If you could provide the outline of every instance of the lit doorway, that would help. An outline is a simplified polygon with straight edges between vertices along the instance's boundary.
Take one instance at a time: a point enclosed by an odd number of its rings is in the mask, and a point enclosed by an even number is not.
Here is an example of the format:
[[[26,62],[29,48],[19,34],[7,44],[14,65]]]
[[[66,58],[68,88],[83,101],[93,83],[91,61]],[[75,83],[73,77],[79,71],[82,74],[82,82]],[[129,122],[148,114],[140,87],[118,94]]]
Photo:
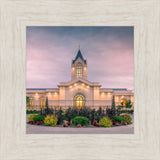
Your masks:
[[[81,94],[77,94],[74,98],[74,106],[78,108],[79,109],[80,109],[85,106],[85,97]]]

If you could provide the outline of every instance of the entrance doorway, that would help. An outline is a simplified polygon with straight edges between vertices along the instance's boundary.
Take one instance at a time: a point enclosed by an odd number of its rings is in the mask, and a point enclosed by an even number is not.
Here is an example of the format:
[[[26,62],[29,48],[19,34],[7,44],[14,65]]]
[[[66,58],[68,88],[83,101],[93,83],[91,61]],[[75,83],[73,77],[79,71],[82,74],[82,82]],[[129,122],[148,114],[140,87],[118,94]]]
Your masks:
[[[81,94],[77,94],[74,98],[74,106],[78,108],[79,109],[80,109],[85,106],[85,97]]]

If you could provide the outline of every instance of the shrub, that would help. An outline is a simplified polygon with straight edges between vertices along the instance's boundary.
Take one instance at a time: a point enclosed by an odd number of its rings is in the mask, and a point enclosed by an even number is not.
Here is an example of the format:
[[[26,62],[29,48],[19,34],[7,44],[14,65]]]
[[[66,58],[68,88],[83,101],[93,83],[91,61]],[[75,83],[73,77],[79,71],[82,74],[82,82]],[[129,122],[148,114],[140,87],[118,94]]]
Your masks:
[[[126,109],[127,108],[131,108],[132,106],[131,100],[127,100],[125,104]]]
[[[127,123],[131,124],[132,122],[132,118],[128,115],[123,115],[122,117],[124,118]]]
[[[121,116],[114,116],[113,118],[113,122],[119,122],[120,124],[124,121],[127,121]]]
[[[78,116],[88,117],[86,118],[90,119],[90,112],[91,112],[90,108],[84,107],[80,109],[78,113]]]
[[[35,114],[31,114],[28,119],[28,121],[34,121],[34,119],[33,119],[36,115]]]
[[[63,111],[62,110],[60,106],[60,108],[57,112],[56,110],[56,116],[58,120],[57,124],[62,124],[64,119],[64,116],[62,115]]]
[[[40,111],[34,110],[28,110],[27,109],[26,114],[40,114]]]
[[[91,123],[93,123],[94,119],[95,121],[95,116],[96,112],[94,108],[92,111],[91,109],[90,116]]]
[[[42,115],[35,115],[33,119],[35,122],[35,123],[44,121],[45,117]]]
[[[75,117],[72,121],[73,125],[78,126],[76,125],[81,124],[82,126],[90,124],[89,123],[89,122],[88,118],[80,116]]]
[[[108,118],[110,117],[105,117],[101,118],[99,122],[100,126],[105,127],[111,127],[112,125],[112,121]]]
[[[82,127],[81,124],[78,124],[77,127]]]
[[[116,109],[112,108],[106,108],[106,116],[110,118],[112,120],[115,115],[117,115],[117,113]]]
[[[125,106],[121,105],[116,106],[117,110],[120,111],[121,111],[121,109]]]
[[[58,120],[57,117],[53,116],[55,115],[49,116],[49,115],[45,117],[44,124],[48,126],[56,126]]]
[[[125,113],[129,114],[133,114],[134,112],[134,110],[122,110],[117,112],[120,114]]]

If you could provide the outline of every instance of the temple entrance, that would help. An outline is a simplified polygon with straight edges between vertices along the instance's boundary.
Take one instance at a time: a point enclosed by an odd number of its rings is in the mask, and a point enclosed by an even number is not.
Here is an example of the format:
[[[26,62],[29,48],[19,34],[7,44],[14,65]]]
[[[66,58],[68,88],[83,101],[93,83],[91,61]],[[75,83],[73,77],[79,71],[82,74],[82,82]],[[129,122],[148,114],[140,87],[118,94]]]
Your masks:
[[[85,106],[85,97],[81,94],[77,94],[74,98],[74,106],[78,108],[79,109],[80,109]]]

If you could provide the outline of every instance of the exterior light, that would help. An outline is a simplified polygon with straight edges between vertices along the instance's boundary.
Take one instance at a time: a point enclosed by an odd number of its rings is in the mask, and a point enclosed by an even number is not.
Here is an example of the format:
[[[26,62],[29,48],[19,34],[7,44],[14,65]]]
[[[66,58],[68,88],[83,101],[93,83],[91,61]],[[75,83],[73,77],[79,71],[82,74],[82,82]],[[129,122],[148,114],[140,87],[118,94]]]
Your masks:
[[[75,83],[74,86],[77,86],[77,83]]]
[[[89,85],[86,87],[89,88]]]
[[[34,94],[37,96],[38,96],[38,93]]]
[[[124,96],[120,97],[123,98],[124,98]]]
[[[57,95],[57,92],[54,92],[55,95]]]
[[[72,86],[69,86],[69,88],[72,88]]]
[[[83,86],[86,84],[82,83]]]
[[[72,68],[73,72],[75,68],[73,66]]]
[[[102,95],[104,95],[104,92],[102,92]]]
[[[108,91],[108,95],[111,95],[110,91],[109,93]]]
[[[51,95],[51,92],[48,92],[48,95]]]
[[[88,68],[84,67],[84,71],[85,70]]]

